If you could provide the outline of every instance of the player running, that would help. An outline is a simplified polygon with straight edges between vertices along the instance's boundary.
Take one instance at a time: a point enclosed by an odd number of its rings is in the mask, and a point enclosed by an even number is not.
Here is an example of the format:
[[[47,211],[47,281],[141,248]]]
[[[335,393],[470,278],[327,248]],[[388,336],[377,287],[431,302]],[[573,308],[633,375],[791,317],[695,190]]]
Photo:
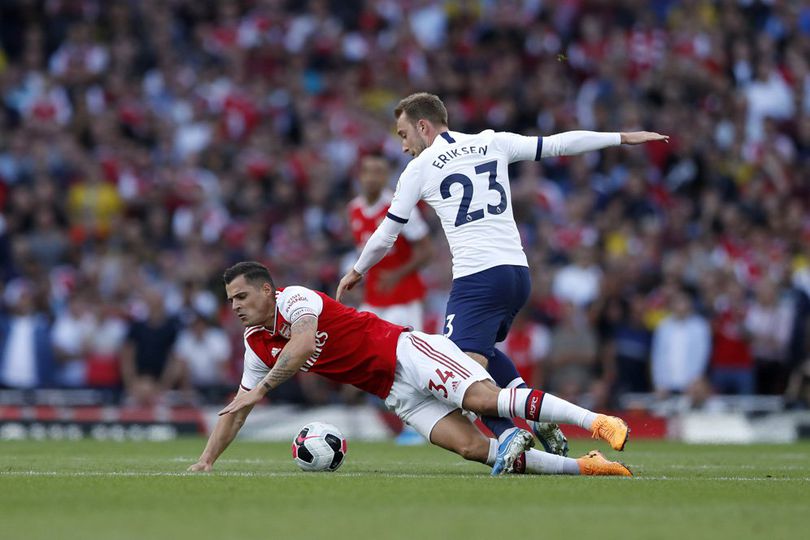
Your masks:
[[[640,144],[652,141],[669,141],[667,136],[651,132],[607,133],[572,131],[545,137],[533,137],[489,130],[476,134],[466,134],[449,130],[446,106],[436,95],[417,93],[404,98],[394,110],[397,130],[404,151],[414,156],[401,175],[386,218],[367,242],[354,267],[341,280],[335,297],[339,302],[345,290],[353,288],[393,245],[419,200],[424,200],[436,211],[446,235],[453,259],[453,282],[446,310],[445,333],[458,347],[487,368],[496,383],[505,388],[526,388],[511,360],[494,345],[505,339],[513,319],[528,299],[531,287],[527,259],[522,247],[512,210],[508,166],[513,162],[553,156],[572,155],[622,144]],[[533,430],[548,451],[567,455],[567,442],[557,426],[533,423]],[[506,453],[516,430],[510,422],[484,417],[484,422],[501,440],[500,454]],[[494,467],[497,473],[502,465],[500,458]]]
[[[240,388],[234,400],[224,408],[198,462],[189,467],[188,471],[208,471],[235,437],[253,406],[267,394],[299,371],[310,371],[340,383],[350,384],[384,399],[387,407],[434,444],[457,453],[466,459],[494,465],[499,442],[484,437],[461,413],[461,408],[477,413],[575,424],[587,429],[617,450],[622,450],[627,438],[627,427],[620,419],[594,413],[536,389],[499,389],[487,372],[444,336],[424,334],[380,319],[372,313],[356,311],[333,300],[326,295],[300,286],[292,286],[277,290],[266,267],[257,262],[240,262],[224,272],[227,299],[246,329],[244,370]],[[501,472],[632,476],[623,464],[606,460],[599,452],[593,451],[577,460],[530,449],[533,440],[529,431],[519,430]]]
[[[381,261],[366,274],[364,297],[360,310],[373,312],[379,317],[393,323],[414,328],[420,332],[423,328],[423,300],[427,289],[417,271],[425,266],[433,256],[428,227],[417,208],[413,208],[399,238],[395,242],[392,248]],[[386,216],[393,194],[386,186],[390,172],[387,160],[381,154],[370,154],[361,158],[359,176],[360,194],[348,204],[349,223],[357,249],[361,250],[366,242]]]

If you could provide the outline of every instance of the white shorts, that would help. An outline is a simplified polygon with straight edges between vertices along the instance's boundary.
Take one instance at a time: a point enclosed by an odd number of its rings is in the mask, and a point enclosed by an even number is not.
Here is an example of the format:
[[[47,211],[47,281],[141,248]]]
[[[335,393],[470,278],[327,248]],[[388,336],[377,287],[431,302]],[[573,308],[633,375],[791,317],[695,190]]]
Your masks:
[[[372,306],[368,304],[362,304],[359,309],[362,311],[368,311],[373,313],[383,320],[402,326],[410,327],[418,331],[423,330],[423,307],[420,299],[413,302],[382,307]]]
[[[397,363],[394,382],[385,403],[388,408],[397,414],[399,418],[411,426],[428,440],[435,424],[454,410],[461,408],[463,397],[469,386],[478,381],[492,380],[488,372],[479,364],[463,352],[451,341],[443,336],[426,334],[422,332],[403,332],[399,338],[396,351]]]

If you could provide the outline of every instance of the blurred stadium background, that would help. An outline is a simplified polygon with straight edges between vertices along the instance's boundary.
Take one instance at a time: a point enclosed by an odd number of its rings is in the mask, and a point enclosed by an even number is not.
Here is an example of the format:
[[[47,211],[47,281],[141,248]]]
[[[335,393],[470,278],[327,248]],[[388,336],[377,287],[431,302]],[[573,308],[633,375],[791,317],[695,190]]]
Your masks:
[[[345,207],[356,192],[357,160],[369,152],[382,151],[400,171],[407,161],[393,132],[392,105],[414,90],[438,93],[448,105],[453,130],[494,129],[541,135],[576,129],[607,131],[644,129],[669,134],[672,142],[515,165],[512,200],[533,274],[533,297],[505,346],[532,384],[593,408],[623,411],[636,435],[698,442],[786,442],[810,435],[810,6],[803,2],[744,0],[401,1],[2,0],[0,15],[0,439],[162,439],[207,431],[216,410],[236,388],[241,371],[242,329],[225,304],[221,270],[240,259],[266,262],[279,285],[299,284],[333,293],[346,264],[354,258]],[[287,440],[307,418],[337,423],[351,439],[388,440],[402,427],[375,402],[311,376],[299,376],[252,414],[245,436]],[[439,257],[422,273],[430,288],[425,303],[428,331],[440,332],[451,278],[449,254],[435,217],[426,210]]]

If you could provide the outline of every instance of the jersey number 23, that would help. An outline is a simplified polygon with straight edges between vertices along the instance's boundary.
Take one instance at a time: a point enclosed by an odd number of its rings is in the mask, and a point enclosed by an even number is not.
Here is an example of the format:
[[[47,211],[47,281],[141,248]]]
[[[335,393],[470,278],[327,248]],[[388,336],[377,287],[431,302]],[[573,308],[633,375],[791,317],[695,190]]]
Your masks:
[[[485,215],[483,208],[469,212],[470,206],[474,196],[474,187],[470,178],[463,174],[455,173],[444,178],[440,185],[440,191],[443,199],[448,199],[451,195],[450,189],[452,185],[459,184],[463,187],[462,197],[455,221],[456,227],[482,219]],[[497,161],[491,161],[479,165],[475,167],[476,174],[489,174],[489,190],[495,191],[499,194],[500,199],[497,205],[486,204],[486,209],[489,214],[501,214],[507,207],[508,202],[505,190],[497,181]]]

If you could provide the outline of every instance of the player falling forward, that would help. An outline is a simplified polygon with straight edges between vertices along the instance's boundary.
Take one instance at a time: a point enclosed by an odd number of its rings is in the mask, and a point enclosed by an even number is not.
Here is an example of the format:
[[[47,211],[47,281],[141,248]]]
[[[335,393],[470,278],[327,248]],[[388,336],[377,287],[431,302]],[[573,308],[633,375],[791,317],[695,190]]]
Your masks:
[[[338,302],[344,291],[352,288],[384,255],[397,238],[419,200],[424,200],[436,211],[446,235],[453,259],[453,283],[446,310],[445,335],[488,370],[497,384],[505,388],[526,388],[513,363],[495,344],[505,339],[514,318],[528,298],[531,287],[527,261],[513,215],[508,169],[511,163],[553,156],[572,155],[622,144],[640,144],[652,141],[668,141],[667,136],[649,132],[605,133],[574,131],[543,137],[532,137],[489,130],[476,134],[467,134],[448,130],[447,109],[437,95],[418,93],[404,98],[395,109],[396,127],[404,151],[414,156],[401,175],[386,218],[369,239],[353,268],[341,279],[336,295]],[[567,442],[557,426],[534,422],[532,429],[549,452],[567,455]],[[516,430],[510,422],[484,417],[484,422],[502,441],[500,452],[505,453]],[[495,466],[496,473],[502,465],[500,459]]]
[[[499,389],[485,369],[466,355],[446,337],[413,331],[380,319],[372,313],[355,311],[322,294],[297,285],[276,290],[268,270],[259,263],[242,261],[224,272],[226,293],[234,311],[246,328],[244,373],[237,395],[223,410],[198,462],[189,467],[189,471],[208,471],[235,437],[253,406],[267,394],[299,371],[312,371],[340,383],[351,384],[385,400],[386,405],[433,444],[457,453],[466,459],[492,465],[497,457],[498,441],[484,437],[461,413],[461,408],[480,414],[575,424],[587,429],[617,450],[623,449],[627,436],[627,427],[620,419],[597,414],[535,389]],[[518,430],[502,472],[631,476],[631,472],[621,463],[608,461],[596,450],[576,460],[531,449],[533,439],[528,431]]]

